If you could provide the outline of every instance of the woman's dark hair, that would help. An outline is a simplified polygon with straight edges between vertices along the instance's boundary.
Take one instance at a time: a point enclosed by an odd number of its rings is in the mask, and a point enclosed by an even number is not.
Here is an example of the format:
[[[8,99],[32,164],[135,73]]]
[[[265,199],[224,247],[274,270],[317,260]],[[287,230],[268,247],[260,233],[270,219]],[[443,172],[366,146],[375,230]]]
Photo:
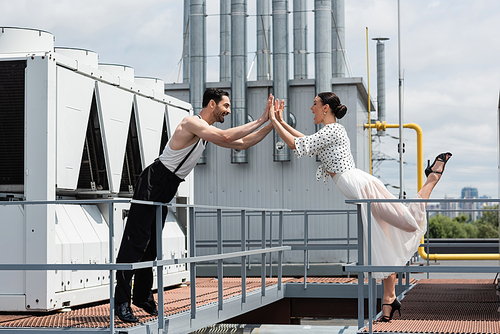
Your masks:
[[[222,100],[223,96],[228,96],[229,98],[229,93],[220,89],[214,88],[208,88],[204,93],[202,103],[202,108],[205,108],[212,99],[217,105]]]
[[[318,96],[325,105],[329,105],[336,118],[339,119],[343,118],[347,112],[347,107],[344,105],[340,103],[340,99],[339,98],[335,93],[331,92],[323,92],[318,94]]]

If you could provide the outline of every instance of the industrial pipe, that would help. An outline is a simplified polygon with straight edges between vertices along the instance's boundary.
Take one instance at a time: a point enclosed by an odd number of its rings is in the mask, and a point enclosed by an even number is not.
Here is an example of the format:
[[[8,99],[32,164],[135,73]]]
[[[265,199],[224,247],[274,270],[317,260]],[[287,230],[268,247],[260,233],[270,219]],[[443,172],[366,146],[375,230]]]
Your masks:
[[[272,76],[271,77],[270,50],[270,37],[271,33],[270,26],[270,0],[257,0],[257,22],[256,20],[257,29],[257,80],[270,80]]]
[[[202,108],[202,102],[206,84],[206,0],[191,0],[189,8],[190,12],[189,19],[189,38],[190,44],[189,61],[190,65],[189,67],[190,103],[192,104],[194,111],[194,115],[199,114]],[[206,163],[206,156],[205,150],[197,163]]]
[[[231,107],[232,111],[231,118],[231,126],[234,127],[246,124],[248,119],[247,106],[247,78],[246,74],[247,52],[246,44],[247,40],[246,27],[247,29],[247,0],[231,0],[231,91]],[[248,163],[247,151],[232,149],[231,154],[231,163]]]
[[[294,49],[293,53],[294,71],[294,79],[307,79],[307,23],[306,6],[306,2],[301,0],[294,0],[293,3],[293,43]]]
[[[272,35],[273,45],[273,86],[274,96],[285,101],[285,107],[283,111],[283,120],[288,123],[289,121],[288,95],[289,91],[288,83],[289,77],[289,56],[288,35],[289,31],[288,18],[288,0],[272,0],[272,19],[273,31]],[[290,150],[279,136],[274,130],[274,161],[279,162],[290,161]]]
[[[189,55],[189,47],[190,43],[189,38],[189,29],[190,7],[190,0],[184,0],[184,11],[183,34],[183,53],[182,57],[183,61],[182,63],[183,69],[183,83],[188,83],[190,76],[189,68],[190,64]]]
[[[500,260],[500,254],[427,254],[423,246],[420,246],[418,250],[420,256],[425,260],[429,259],[430,260]],[[414,123],[403,124],[403,128],[407,128],[414,129],[417,134],[417,181],[418,191],[423,187],[423,168],[424,164],[423,157],[423,133],[421,127]],[[365,128],[375,128],[379,131],[384,131],[388,128],[399,128],[399,124],[388,124],[378,121],[374,124],[365,124]],[[424,244],[424,238],[423,237],[420,244]]]
[[[346,67],[344,50],[345,40],[345,0],[332,0],[331,28],[332,32],[331,35],[331,39],[332,67],[333,77],[345,77],[345,73]]]
[[[231,81],[231,4],[230,0],[220,0],[220,66],[219,81],[222,82]]]

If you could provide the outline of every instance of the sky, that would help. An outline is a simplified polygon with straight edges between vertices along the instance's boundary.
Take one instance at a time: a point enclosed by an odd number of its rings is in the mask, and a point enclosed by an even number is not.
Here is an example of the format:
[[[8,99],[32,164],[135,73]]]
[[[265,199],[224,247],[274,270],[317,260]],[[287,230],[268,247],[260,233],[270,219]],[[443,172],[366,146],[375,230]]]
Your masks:
[[[388,124],[399,124],[399,79],[401,66],[402,87],[403,123],[416,123],[422,128],[424,141],[424,159],[433,161],[438,153],[450,151],[453,155],[440,182],[433,192],[432,198],[460,197],[462,187],[476,187],[480,196],[499,197],[498,113],[500,89],[500,0],[444,0],[400,1],[400,67],[398,61],[398,0],[346,0],[345,5],[345,45],[350,75],[370,82],[370,93],[376,101],[376,42],[370,39],[376,37],[389,37],[385,43],[386,63],[386,99]],[[182,72],[179,66],[183,43],[183,0],[44,0],[0,0],[0,26],[42,29],[55,35],[55,46],[88,49],[99,54],[99,62],[127,65],[134,68],[136,76],[157,77],[168,83],[182,82]],[[207,82],[218,82],[219,26],[219,0],[207,0],[207,47],[208,63]],[[405,130],[403,137],[406,146],[404,176],[404,189],[411,198],[416,191],[416,136],[414,130]],[[395,195],[400,191],[392,186],[399,186],[399,164],[394,160],[386,160],[374,171]],[[248,0],[247,34],[248,70],[255,55],[256,8],[254,0]],[[398,129],[390,129],[385,137],[376,139],[375,150],[397,160]],[[314,78],[313,62],[314,58],[314,0],[307,0],[309,78]],[[255,78],[255,65],[249,79]],[[289,0],[289,9],[293,11],[293,1]],[[367,27],[369,39],[367,52],[366,31]]]

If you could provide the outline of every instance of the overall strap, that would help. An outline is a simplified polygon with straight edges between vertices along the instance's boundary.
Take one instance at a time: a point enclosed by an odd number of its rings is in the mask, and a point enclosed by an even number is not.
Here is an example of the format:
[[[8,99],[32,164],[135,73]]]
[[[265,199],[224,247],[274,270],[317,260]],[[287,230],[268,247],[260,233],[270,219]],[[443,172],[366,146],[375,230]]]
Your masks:
[[[201,137],[198,141],[192,148],[177,167],[174,172],[174,174],[179,170],[188,158],[198,145],[201,139]],[[198,116],[201,120],[202,118],[199,114],[195,116]]]

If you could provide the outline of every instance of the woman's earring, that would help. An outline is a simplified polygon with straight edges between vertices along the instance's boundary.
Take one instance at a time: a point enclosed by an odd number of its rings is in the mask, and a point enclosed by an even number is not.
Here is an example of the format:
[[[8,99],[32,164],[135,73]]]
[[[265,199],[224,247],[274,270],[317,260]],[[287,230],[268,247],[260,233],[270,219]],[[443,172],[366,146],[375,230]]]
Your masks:
[[[324,112],[324,115],[328,114],[326,113],[328,112]]]

